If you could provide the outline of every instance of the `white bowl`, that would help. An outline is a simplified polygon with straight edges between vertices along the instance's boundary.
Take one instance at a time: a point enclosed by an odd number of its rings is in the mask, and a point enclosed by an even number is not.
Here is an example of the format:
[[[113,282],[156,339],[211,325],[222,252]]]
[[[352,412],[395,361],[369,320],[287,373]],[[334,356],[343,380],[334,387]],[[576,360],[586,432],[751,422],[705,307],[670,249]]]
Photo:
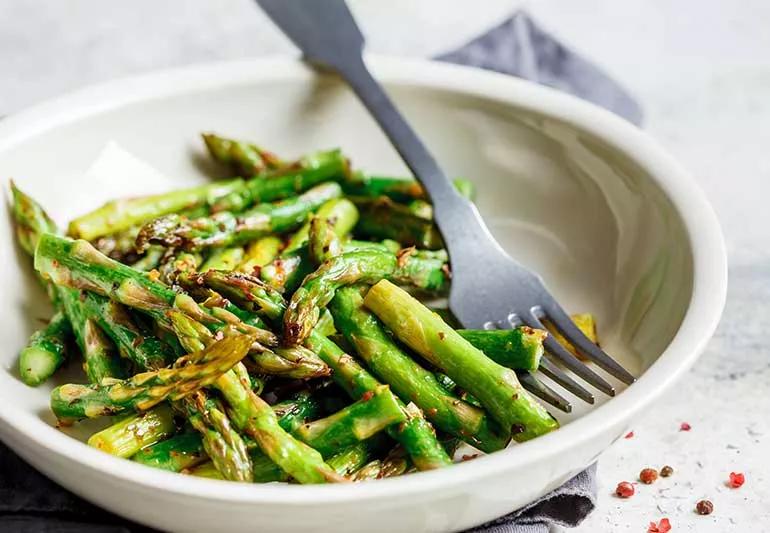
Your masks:
[[[51,385],[29,389],[17,379],[16,354],[45,310],[27,258],[15,250],[8,216],[3,217],[0,232],[0,285],[6,304],[0,313],[5,348],[0,376],[0,436],[14,450],[48,476],[83,497],[138,522],[168,530],[295,531],[306,528],[334,531],[446,531],[473,526],[534,501],[591,463],[630,426],[635,417],[690,367],[712,334],[722,311],[726,288],[726,256],[716,217],[693,180],[644,133],[609,113],[575,98],[517,79],[478,70],[422,61],[370,57],[368,62],[450,175],[470,177],[479,187],[478,205],[498,237],[513,255],[540,272],[569,310],[595,312],[604,346],[641,377],[635,385],[590,409],[580,405],[556,433],[448,469],[362,484],[315,486],[237,484],[166,473],[103,454],[54,427],[46,402]],[[48,102],[0,122],[0,173],[17,181],[56,214],[86,208],[77,179],[107,140],[113,139],[168,174],[180,186],[203,180],[198,133],[206,129],[257,141],[283,154],[293,155],[319,148],[341,146],[359,167],[382,173],[406,173],[395,153],[351,93],[334,78],[320,75],[294,59],[267,59],[193,67],[108,83]],[[132,189],[130,182],[105,183],[104,195],[119,196]]]

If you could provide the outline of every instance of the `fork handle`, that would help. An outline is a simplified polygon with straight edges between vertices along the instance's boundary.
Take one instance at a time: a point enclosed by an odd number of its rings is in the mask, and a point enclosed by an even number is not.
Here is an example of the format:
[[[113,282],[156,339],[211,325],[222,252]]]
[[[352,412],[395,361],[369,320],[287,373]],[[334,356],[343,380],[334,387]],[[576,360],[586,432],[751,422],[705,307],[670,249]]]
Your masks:
[[[468,220],[464,213],[473,210],[469,201],[460,195],[412,128],[404,119],[382,87],[373,77],[363,62],[362,56],[358,54],[356,62],[347,62],[344,68],[337,69],[378,123],[400,156],[427,192],[434,206],[434,218],[440,230],[448,236],[455,234],[454,227],[455,221]]]
[[[383,89],[373,77],[365,65],[362,55],[364,39],[344,0],[256,0],[270,17],[300,49],[307,60],[335,71],[347,82],[378,123],[411,171],[424,187],[433,203],[435,221],[451,254],[453,243],[481,241],[489,233],[474,205],[459,194],[413,130],[403,118]],[[453,256],[453,264],[459,258]]]

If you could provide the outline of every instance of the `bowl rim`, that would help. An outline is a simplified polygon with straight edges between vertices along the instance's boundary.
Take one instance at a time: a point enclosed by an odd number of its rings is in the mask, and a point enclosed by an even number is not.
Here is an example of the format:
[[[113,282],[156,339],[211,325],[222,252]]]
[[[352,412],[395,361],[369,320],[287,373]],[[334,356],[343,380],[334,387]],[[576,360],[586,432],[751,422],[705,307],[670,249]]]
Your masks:
[[[565,93],[510,76],[474,68],[420,59],[408,59],[366,54],[366,62],[384,84],[462,93],[502,105],[523,108],[552,117],[596,136],[623,153],[645,170],[667,197],[682,220],[692,251],[693,281],[692,294],[681,325],[668,347],[631,388],[557,431],[526,443],[445,469],[363,484],[337,484],[309,486],[277,484],[242,484],[179,475],[146,467],[99,451],[54,429],[39,417],[13,405],[0,405],[0,429],[14,442],[20,436],[46,452],[121,481],[156,491],[162,490],[190,497],[230,502],[317,505],[406,496],[439,489],[445,490],[564,453],[615,425],[622,425],[666,391],[697,359],[716,328],[724,306],[727,286],[727,256],[717,217],[695,180],[647,134],[610,112]],[[202,64],[163,70],[89,86],[34,106],[0,120],[0,152],[49,128],[140,101],[231,85],[289,79],[301,83],[313,80],[317,74],[297,57],[282,56]]]

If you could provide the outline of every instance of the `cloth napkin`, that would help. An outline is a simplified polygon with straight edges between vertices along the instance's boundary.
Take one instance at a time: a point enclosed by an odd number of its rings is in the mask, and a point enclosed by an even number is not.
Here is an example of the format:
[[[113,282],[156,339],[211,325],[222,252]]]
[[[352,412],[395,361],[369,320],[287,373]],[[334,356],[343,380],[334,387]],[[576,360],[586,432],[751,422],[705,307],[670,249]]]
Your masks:
[[[574,53],[537,26],[527,14],[519,12],[495,28],[455,51],[439,56],[439,60],[478,67],[524,78],[570,93],[604,107],[637,124],[642,120],[640,107],[622,88],[599,69]],[[132,533],[152,530],[118,517],[87,503],[38,473],[0,442],[0,532]],[[594,509],[596,494],[596,466],[592,465],[556,490],[524,508],[471,530],[475,533],[547,533],[553,525],[575,527]]]

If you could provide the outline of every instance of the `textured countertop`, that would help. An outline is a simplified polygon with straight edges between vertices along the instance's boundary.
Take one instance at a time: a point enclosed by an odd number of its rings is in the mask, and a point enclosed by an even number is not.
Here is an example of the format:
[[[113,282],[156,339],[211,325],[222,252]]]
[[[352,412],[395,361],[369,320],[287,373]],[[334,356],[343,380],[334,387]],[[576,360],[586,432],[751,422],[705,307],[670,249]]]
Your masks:
[[[634,425],[634,438],[619,441],[600,461],[599,507],[577,532],[644,532],[649,521],[669,517],[675,532],[770,531],[770,418],[770,361],[767,334],[770,329],[770,209],[770,62],[770,4],[763,0],[732,2],[716,0],[646,0],[518,1],[390,0],[354,0],[353,6],[374,51],[425,57],[458,46],[522,6],[546,29],[601,66],[632,91],[645,109],[646,129],[694,174],[720,216],[730,256],[730,284],[725,316],[709,348],[683,382]],[[0,4],[0,114],[10,113],[34,102],[89,83],[167,66],[291,51],[290,46],[248,0],[208,1],[204,0],[136,1],[131,2],[4,0]],[[672,465],[676,474],[651,486],[639,487],[631,500],[620,500],[612,495],[618,480],[634,481],[641,467]],[[740,490],[728,489],[725,484],[730,471],[744,472],[748,481]],[[693,513],[696,501],[708,497],[716,510],[706,518]],[[679,431],[680,422],[689,422],[692,431]]]

